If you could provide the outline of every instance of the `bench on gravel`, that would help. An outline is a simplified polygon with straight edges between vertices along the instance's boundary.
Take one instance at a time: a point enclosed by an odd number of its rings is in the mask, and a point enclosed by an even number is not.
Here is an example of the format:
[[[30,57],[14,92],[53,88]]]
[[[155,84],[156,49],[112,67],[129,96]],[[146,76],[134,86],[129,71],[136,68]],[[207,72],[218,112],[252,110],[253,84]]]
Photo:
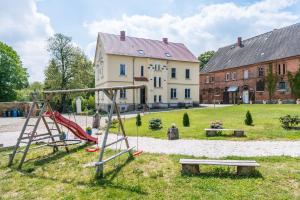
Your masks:
[[[243,137],[245,136],[244,131],[245,130],[237,129],[220,129],[206,128],[208,129],[204,129],[206,133],[206,136],[209,137],[217,136],[217,133],[221,131],[233,131],[233,136],[239,137]]]
[[[179,163],[182,165],[182,173],[191,174],[200,174],[199,164],[200,165],[209,165],[228,166],[236,166],[237,168],[237,175],[245,175],[253,173],[255,171],[255,167],[259,167],[260,166],[256,161],[252,160],[207,160],[189,159],[180,159]]]

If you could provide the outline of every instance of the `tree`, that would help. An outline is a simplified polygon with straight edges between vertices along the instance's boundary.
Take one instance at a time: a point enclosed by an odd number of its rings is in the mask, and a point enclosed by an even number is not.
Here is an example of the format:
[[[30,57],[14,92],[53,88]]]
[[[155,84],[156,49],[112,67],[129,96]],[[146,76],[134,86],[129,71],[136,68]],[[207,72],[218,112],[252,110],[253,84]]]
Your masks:
[[[28,86],[28,75],[26,70],[22,65],[20,58],[17,53],[13,49],[13,48],[9,46],[4,43],[0,42],[0,97],[0,101],[9,101],[16,100],[17,96],[17,94],[16,90],[24,88]]]
[[[79,88],[94,87],[94,75],[92,63],[83,52],[83,51],[73,45],[71,37],[66,36],[59,33],[49,38],[48,43],[48,50],[51,54],[51,59],[48,66],[45,71],[45,89],[66,89]],[[60,96],[60,105],[62,112],[66,112],[66,107],[67,97],[65,93]]]
[[[292,93],[295,99],[299,99],[300,97],[300,66],[299,68],[295,75],[294,75],[290,72],[288,72],[288,78],[290,85],[291,89],[291,93]]]
[[[200,61],[200,69],[202,69],[208,62],[215,53],[215,51],[207,51],[203,53],[198,56],[198,60]]]
[[[32,95],[31,97],[32,92],[36,93],[38,99],[40,99],[42,96],[42,92],[44,87],[42,83],[37,81],[36,81],[32,83],[26,88],[19,90],[15,91],[17,92],[17,96],[16,100],[19,101],[31,101],[32,99]]]
[[[266,86],[268,91],[269,99],[270,103],[272,99],[276,89],[276,85],[278,80],[278,77],[276,73],[273,73],[273,66],[271,62],[269,65],[269,67],[266,78]]]
[[[251,114],[249,110],[248,110],[246,114],[245,123],[246,125],[251,126],[253,123],[252,115]]]
[[[138,114],[136,117],[136,126],[138,127],[142,125],[141,117],[139,113]]]
[[[189,117],[187,113],[184,113],[183,118],[183,126],[185,127],[189,127],[190,125]]]

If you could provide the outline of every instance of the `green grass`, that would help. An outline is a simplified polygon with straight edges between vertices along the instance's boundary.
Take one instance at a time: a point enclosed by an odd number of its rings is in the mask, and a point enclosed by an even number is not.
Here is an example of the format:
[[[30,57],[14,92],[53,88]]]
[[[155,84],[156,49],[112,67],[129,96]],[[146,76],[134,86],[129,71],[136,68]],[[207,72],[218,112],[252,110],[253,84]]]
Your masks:
[[[172,125],[170,124],[175,123],[179,129],[180,137],[182,138],[205,139],[218,139],[241,140],[265,140],[276,139],[280,140],[284,139],[289,140],[300,139],[300,131],[293,130],[287,131],[282,128],[279,121],[279,117],[289,114],[294,115],[300,115],[300,105],[240,105],[238,106],[234,106],[212,109],[214,108],[188,109],[166,112],[160,112],[148,114],[142,117],[142,126],[138,129],[139,136],[143,136],[166,139],[167,129]],[[211,121],[219,120],[223,122],[225,128],[242,129],[246,131],[247,137],[239,138],[230,137],[227,135],[206,138],[204,129],[209,128]],[[153,131],[148,128],[148,123],[151,118],[161,118],[164,127],[160,130]],[[137,134],[136,132],[135,119],[127,119],[125,123],[126,133],[133,136]],[[245,126],[244,121],[247,110],[251,112],[254,122],[254,126]],[[190,127],[183,127],[182,122],[183,115],[186,111],[189,115],[190,121]],[[111,132],[117,132],[117,129],[112,129]],[[231,134],[229,133],[224,133],[225,134]]]
[[[300,199],[300,173],[299,166],[300,158],[282,157],[258,158],[250,158],[257,160],[261,165],[256,174],[249,176],[236,176],[234,168],[206,166],[201,168],[202,174],[198,176],[192,176],[182,175],[180,171],[181,167],[178,162],[180,158],[185,156],[157,154],[143,154],[133,160],[126,160],[128,156],[124,155],[115,161],[108,163],[105,167],[106,177],[102,181],[95,179],[95,168],[84,168],[82,164],[97,160],[97,154],[85,152],[83,148],[72,149],[72,153],[67,154],[62,151],[55,154],[48,154],[52,152],[48,149],[33,152],[29,154],[28,160],[24,165],[22,171],[18,171],[14,168],[6,168],[7,158],[4,154],[5,152],[0,152],[0,199],[100,199]],[[246,159],[244,158],[230,157],[233,159]],[[106,156],[112,152],[110,151]]]

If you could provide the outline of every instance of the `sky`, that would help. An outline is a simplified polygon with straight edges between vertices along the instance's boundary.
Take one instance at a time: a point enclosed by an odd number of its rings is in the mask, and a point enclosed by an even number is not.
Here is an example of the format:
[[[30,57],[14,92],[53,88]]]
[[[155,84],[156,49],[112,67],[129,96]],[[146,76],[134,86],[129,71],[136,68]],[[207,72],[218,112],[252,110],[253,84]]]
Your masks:
[[[44,71],[51,57],[47,49],[47,39],[57,33],[61,33],[72,37],[74,43],[84,50],[88,57],[93,60],[98,32],[117,34],[122,30],[126,30],[126,35],[160,40],[164,37],[169,37],[169,41],[183,43],[197,56],[205,51],[216,50],[220,47],[234,43],[240,35],[244,39],[278,28],[300,22],[300,0],[229,0],[223,1],[217,0],[125,0],[12,0],[0,0],[0,40],[13,47],[20,56],[24,66],[28,69],[30,82],[44,80]]]

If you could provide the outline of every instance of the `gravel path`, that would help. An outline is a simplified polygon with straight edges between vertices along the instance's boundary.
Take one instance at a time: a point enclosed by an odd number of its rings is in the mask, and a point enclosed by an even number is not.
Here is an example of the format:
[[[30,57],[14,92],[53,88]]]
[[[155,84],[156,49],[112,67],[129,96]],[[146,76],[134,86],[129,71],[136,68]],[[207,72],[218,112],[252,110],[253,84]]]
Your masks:
[[[214,140],[193,140],[183,139],[170,141],[161,139],[150,138],[144,137],[139,137],[139,143],[138,141],[139,150],[143,150],[145,152],[153,153],[176,154],[198,156],[203,156],[211,158],[219,158],[229,156],[240,156],[244,157],[261,156],[280,156],[282,155],[296,157],[300,156],[300,141],[236,141]],[[0,143],[8,146],[15,145],[19,132],[9,132],[0,134]],[[128,137],[131,146],[137,146],[137,137]],[[117,139],[117,135],[111,133],[108,138],[108,142],[111,142]],[[102,136],[99,136],[99,144],[101,147]],[[114,145],[109,148],[116,149],[120,149]],[[123,141],[121,149],[125,148],[125,145]]]

